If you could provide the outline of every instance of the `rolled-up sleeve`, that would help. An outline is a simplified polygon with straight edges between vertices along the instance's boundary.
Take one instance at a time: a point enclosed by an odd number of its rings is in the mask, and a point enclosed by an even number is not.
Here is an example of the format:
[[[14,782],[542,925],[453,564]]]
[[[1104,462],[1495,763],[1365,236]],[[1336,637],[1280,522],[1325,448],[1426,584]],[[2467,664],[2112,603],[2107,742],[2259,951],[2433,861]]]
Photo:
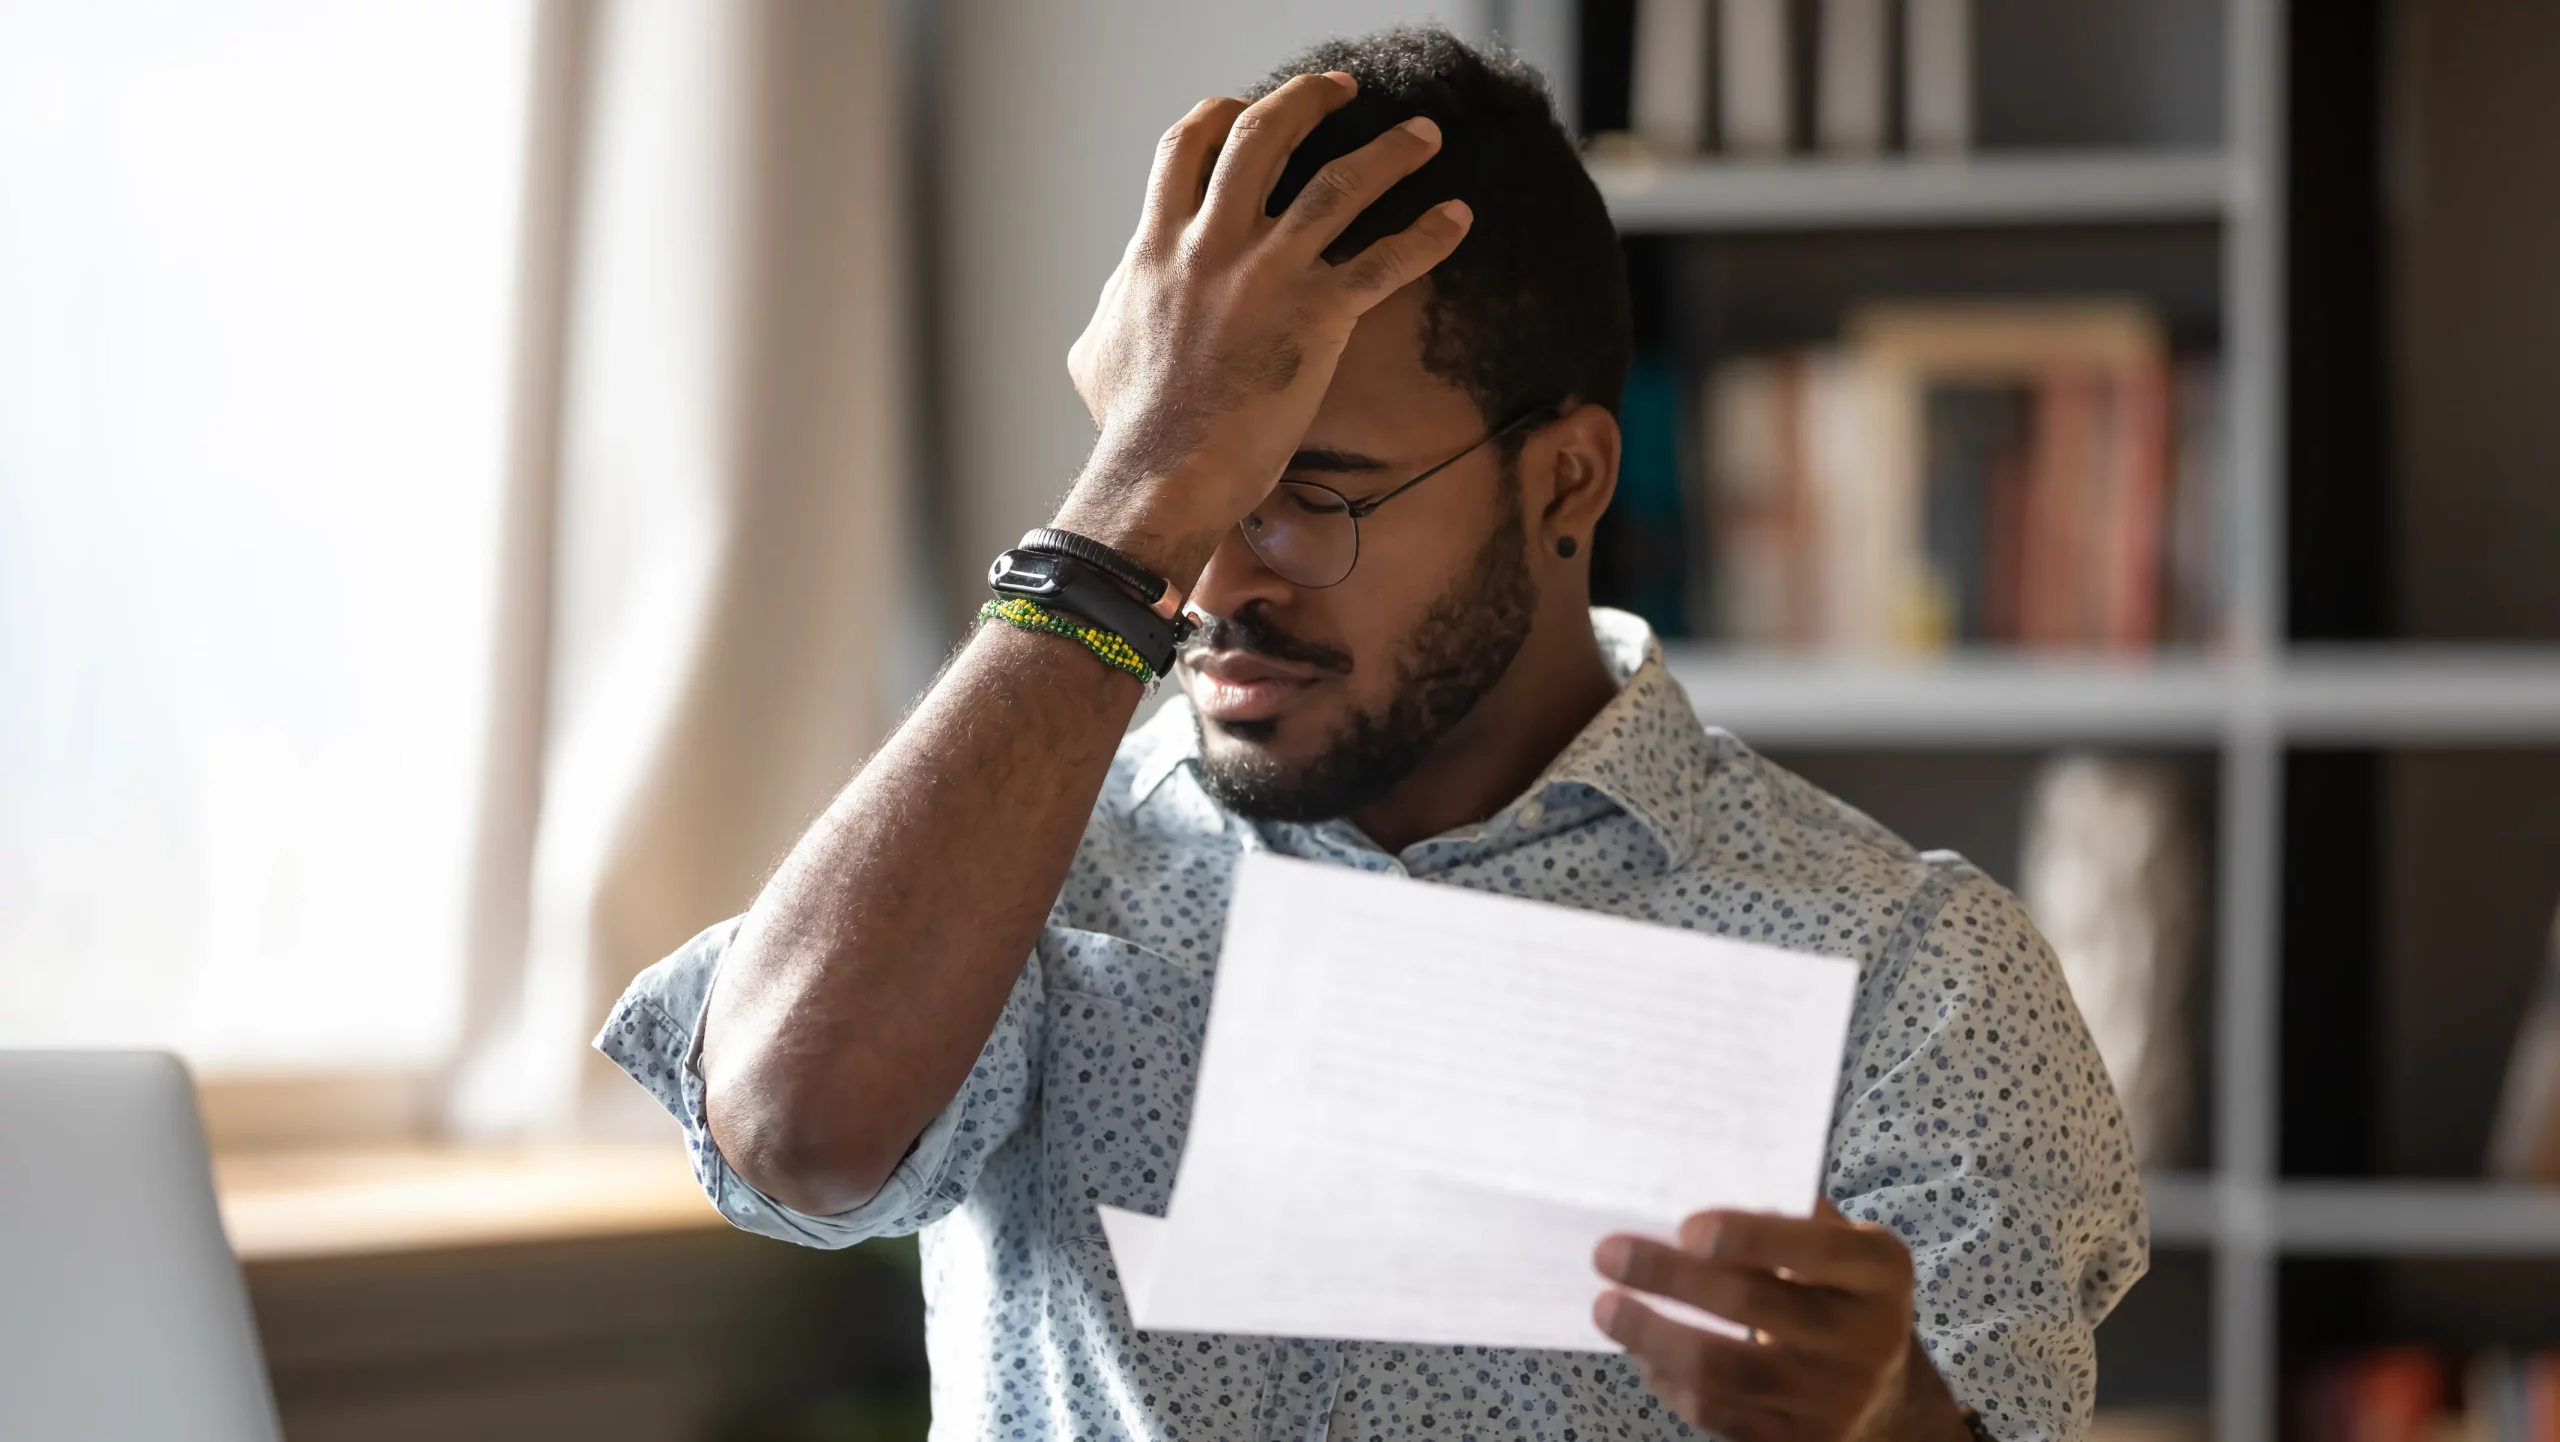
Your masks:
[[[1013,1133],[1031,1104],[1043,1003],[1038,965],[1026,964],[963,1087],[935,1117],[876,1195],[853,1210],[827,1216],[810,1215],[771,1200],[731,1171],[710,1134],[701,1072],[702,1018],[718,968],[743,918],[715,924],[636,978],[613,1009],[593,1045],[654,1095],[682,1127],[695,1178],[721,1213],[740,1229],[808,1246],[839,1248],[875,1237],[912,1233],[950,1211],[970,1194],[989,1154]]]
[[[1827,1189],[1846,1216],[1892,1228],[1909,1247],[1916,1267],[1916,1325],[1939,1372],[2004,1442],[2059,1442],[2085,1433],[2094,1396],[2094,1329],[2148,1265],[2147,1221],[2128,1136],[2112,1089],[2051,952],[2013,896],[1969,867],[1950,865],[1913,907],[1903,935],[1865,979],[1853,1027]]]

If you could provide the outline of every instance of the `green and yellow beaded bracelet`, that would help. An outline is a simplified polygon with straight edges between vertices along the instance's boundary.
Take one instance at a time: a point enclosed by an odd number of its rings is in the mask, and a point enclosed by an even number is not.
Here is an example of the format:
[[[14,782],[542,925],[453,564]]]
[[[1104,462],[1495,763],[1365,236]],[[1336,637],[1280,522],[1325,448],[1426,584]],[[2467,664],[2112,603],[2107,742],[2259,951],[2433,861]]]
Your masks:
[[[1118,634],[1020,595],[986,601],[978,614],[980,620],[999,619],[1022,629],[1056,635],[1079,642],[1106,665],[1129,674],[1151,689],[1155,679],[1149,667],[1127,640]]]

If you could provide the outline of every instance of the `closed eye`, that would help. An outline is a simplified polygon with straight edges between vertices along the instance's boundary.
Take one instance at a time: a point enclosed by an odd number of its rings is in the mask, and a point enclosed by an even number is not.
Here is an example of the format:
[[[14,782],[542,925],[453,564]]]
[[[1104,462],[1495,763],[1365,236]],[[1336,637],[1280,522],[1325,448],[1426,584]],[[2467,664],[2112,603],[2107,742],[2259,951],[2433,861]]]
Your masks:
[[[1301,482],[1283,482],[1279,493],[1288,500],[1295,512],[1310,515],[1341,515],[1348,509],[1347,503],[1335,493]]]

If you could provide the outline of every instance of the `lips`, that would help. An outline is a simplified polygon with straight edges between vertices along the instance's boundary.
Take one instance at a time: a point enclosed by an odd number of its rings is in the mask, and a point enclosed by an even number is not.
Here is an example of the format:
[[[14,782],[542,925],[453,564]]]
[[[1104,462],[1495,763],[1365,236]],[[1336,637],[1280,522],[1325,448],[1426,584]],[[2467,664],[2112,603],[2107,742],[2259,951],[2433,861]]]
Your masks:
[[[1242,651],[1195,653],[1184,658],[1194,682],[1188,689],[1197,712],[1208,719],[1221,722],[1266,720],[1274,717],[1325,676],[1323,672]]]

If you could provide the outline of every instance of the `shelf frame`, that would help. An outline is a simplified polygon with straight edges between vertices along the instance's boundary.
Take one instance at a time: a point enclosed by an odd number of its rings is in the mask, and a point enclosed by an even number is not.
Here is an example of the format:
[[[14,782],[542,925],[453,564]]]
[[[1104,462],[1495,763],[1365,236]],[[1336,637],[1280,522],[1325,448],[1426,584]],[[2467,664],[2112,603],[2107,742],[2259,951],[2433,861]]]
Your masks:
[[[1665,645],[1665,662],[1705,719],[1762,748],[1994,748],[2109,745],[2183,749],[2363,745],[2394,747],[2560,744],[2560,647],[2331,646],[2290,648],[2275,662],[2174,654],[2145,658],[1978,653],[1906,660],[1810,657],[1738,651],[1676,643]]]
[[[2468,1182],[2369,1181],[2300,1181],[2283,1184],[2276,1199],[2276,1231],[2286,1255],[2373,1257],[2560,1257],[2560,1189]]]
[[[1892,746],[2001,747],[2078,743],[2213,745],[2226,726],[2232,692],[2229,669],[2199,658],[2124,661],[1974,654],[1905,662],[1791,657],[1672,645],[1665,648],[1665,662],[1705,719],[1760,747]]]
[[[1658,159],[1639,155],[1595,156],[1589,167],[1619,229],[1624,234],[1742,232],[1767,230],[2210,221],[2225,217],[2249,198],[2245,172],[2220,152],[1995,152],[1959,158],[1802,159],[1760,162],[1705,159]]]
[[[2270,1257],[2433,1258],[2499,1257],[2560,1259],[2560,1188],[2451,1180],[2291,1179],[2268,1185],[2251,1184],[2221,1172],[2150,1174],[2143,1179],[2155,1250],[2221,1250],[2237,1243]]]

